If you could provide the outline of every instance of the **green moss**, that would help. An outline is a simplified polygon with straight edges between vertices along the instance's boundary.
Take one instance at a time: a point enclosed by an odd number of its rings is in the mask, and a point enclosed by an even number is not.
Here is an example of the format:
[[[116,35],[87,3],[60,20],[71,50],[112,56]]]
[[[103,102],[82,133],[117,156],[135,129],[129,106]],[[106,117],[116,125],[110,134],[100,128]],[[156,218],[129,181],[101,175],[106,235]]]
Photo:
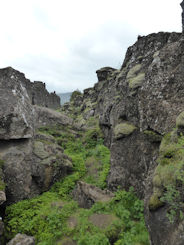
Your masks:
[[[136,65],[130,69],[127,75],[127,79],[129,79],[135,76],[135,74],[138,74],[142,67],[141,64],[138,64]]]
[[[176,126],[178,127],[182,127],[183,129],[184,125],[184,111],[179,114],[179,115],[176,119]]]
[[[142,67],[141,64],[138,64],[136,65],[130,69],[127,75],[127,80],[129,84],[129,86],[131,89],[135,89],[141,86],[145,79],[145,73],[141,72],[140,72]]]
[[[119,139],[130,135],[136,130],[136,127],[133,125],[129,123],[121,123],[117,125],[116,125],[114,129],[114,135],[115,139]]]
[[[145,130],[143,133],[145,134],[150,142],[161,142],[162,138],[162,136],[158,134],[151,130]]]

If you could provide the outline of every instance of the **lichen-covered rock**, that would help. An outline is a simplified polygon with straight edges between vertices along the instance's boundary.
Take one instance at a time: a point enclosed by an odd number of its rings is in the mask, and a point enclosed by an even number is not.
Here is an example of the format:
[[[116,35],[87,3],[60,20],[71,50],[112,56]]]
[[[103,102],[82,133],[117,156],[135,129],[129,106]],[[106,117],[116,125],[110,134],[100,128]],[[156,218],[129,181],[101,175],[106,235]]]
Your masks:
[[[129,83],[129,87],[132,89],[135,89],[141,86],[143,83],[145,79],[145,73],[141,72],[141,68],[142,68],[141,64],[138,64],[136,65],[130,69],[127,75],[127,82]]]
[[[114,135],[115,139],[120,139],[124,137],[128,136],[133,133],[136,129],[136,127],[135,126],[128,123],[122,123],[117,125],[116,125],[114,129]]]
[[[72,195],[74,199],[75,200],[77,201],[79,206],[83,208],[89,208],[96,202],[106,202],[111,200],[114,196],[115,195],[111,192],[107,190],[102,190],[99,188],[93,185],[85,183],[86,182],[79,181],[77,184],[76,188],[73,190]]]
[[[28,236],[27,235],[18,233],[11,241],[6,244],[9,245],[35,245],[35,241],[34,237]]]

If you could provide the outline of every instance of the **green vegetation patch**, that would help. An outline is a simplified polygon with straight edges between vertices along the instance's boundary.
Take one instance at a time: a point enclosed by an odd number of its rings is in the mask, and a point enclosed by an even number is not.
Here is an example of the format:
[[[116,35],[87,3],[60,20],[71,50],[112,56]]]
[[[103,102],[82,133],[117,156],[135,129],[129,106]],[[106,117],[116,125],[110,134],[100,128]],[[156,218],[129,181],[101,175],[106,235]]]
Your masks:
[[[72,159],[73,165],[73,173],[67,176],[60,181],[54,184],[50,190],[35,198],[21,201],[6,208],[6,216],[5,220],[6,232],[6,238],[10,239],[18,233],[24,233],[35,237],[37,245],[55,245],[66,244],[68,240],[74,244],[86,245],[121,244],[121,245],[134,244],[149,245],[148,234],[145,227],[143,213],[143,205],[142,201],[138,200],[133,191],[128,192],[119,190],[111,201],[104,203],[95,203],[92,208],[88,210],[84,209],[78,207],[77,203],[73,201],[70,194],[78,180],[87,180],[90,176],[87,169],[86,163],[91,161],[96,161],[98,172],[97,178],[92,179],[93,184],[104,188],[106,185],[106,178],[108,174],[110,163],[110,155],[109,151],[103,144],[103,138],[101,138],[101,133],[97,127],[92,130],[86,131],[83,135],[79,132],[74,132],[69,128],[61,129],[54,128],[41,128],[42,133],[53,135],[56,141],[63,147],[65,153]],[[103,216],[114,217],[113,220],[103,227],[99,226],[92,222],[90,218],[99,214]],[[76,224],[70,225],[71,221]]]
[[[70,102],[71,101],[75,100],[78,96],[82,96],[82,93],[78,90],[77,90],[73,92],[70,98]]]
[[[121,123],[117,125],[116,125],[114,129],[114,135],[115,139],[119,139],[130,135],[136,130],[136,127],[133,125],[129,123]]]
[[[155,210],[166,203],[168,204],[169,208],[167,216],[172,223],[180,216],[181,218],[184,210],[183,196],[184,180],[184,135],[177,136],[176,130],[173,130],[172,132],[165,135],[162,140],[160,147],[159,156],[157,160],[159,164],[155,170],[153,181],[153,193],[151,197],[149,202],[149,206],[150,210]]]

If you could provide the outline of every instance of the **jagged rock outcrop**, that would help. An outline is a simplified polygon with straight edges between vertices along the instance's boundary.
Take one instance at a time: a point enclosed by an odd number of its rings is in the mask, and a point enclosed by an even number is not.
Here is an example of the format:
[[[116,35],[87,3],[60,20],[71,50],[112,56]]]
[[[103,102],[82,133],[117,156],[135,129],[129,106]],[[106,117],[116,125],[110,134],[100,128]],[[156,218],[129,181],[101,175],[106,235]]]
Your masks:
[[[0,88],[4,90],[4,92],[9,92],[11,88],[12,89],[12,93],[15,98],[16,94],[20,95],[21,91],[19,90],[25,90],[26,88],[27,95],[24,96],[29,97],[30,100],[32,105],[37,105],[54,109],[56,109],[60,108],[60,98],[55,92],[51,93],[50,93],[46,90],[45,83],[37,81],[33,82],[26,78],[24,74],[16,70],[11,67],[7,67],[7,68],[0,69],[0,77],[3,87]],[[3,104],[7,105],[5,99]]]
[[[183,134],[183,111],[184,105],[183,101],[184,89],[184,41],[182,33],[164,33],[162,32],[138,38],[137,42],[132,46],[128,48],[124,62],[119,71],[112,68],[103,68],[97,71],[98,81],[93,88],[85,89],[82,98],[80,94],[81,105],[73,110],[73,116],[77,115],[77,111],[82,112],[82,117],[76,116],[76,123],[79,118],[81,122],[80,127],[84,129],[86,119],[94,116],[99,118],[100,122],[100,126],[104,133],[106,145],[110,148],[111,154],[111,167],[108,179],[108,188],[115,191],[119,185],[128,190],[131,185],[140,197],[145,199],[145,214],[147,226],[150,233],[151,244],[155,245],[166,244],[171,245],[175,244],[179,245],[184,243],[183,234],[184,227],[182,218],[174,219],[174,223],[170,223],[168,217],[168,213],[171,209],[171,204],[166,202],[161,202],[163,194],[164,183],[167,183],[169,176],[176,173],[176,169],[170,172],[166,169],[165,175],[161,165],[157,168],[160,157],[160,142],[163,145],[165,135],[173,130],[177,125],[177,137],[172,133],[173,140],[180,142],[180,149],[176,147],[166,154],[166,158],[172,159],[173,151],[178,157],[179,151],[184,148],[179,137]],[[68,112],[72,113],[72,107],[67,107]],[[181,183],[181,175],[179,187],[184,186]],[[184,196],[179,188],[177,191]],[[181,203],[180,204],[180,211],[183,210]],[[171,142],[166,148],[170,149]],[[183,156],[179,160],[183,162]],[[77,104],[74,99],[73,104]],[[162,172],[158,174],[159,169]]]
[[[33,83],[26,79],[23,73],[17,71],[10,67],[4,69],[0,69],[0,128],[0,204],[6,201],[10,203],[37,195],[44,191],[48,190],[51,185],[60,178],[68,174],[72,168],[71,160],[63,153],[63,149],[57,145],[54,139],[38,132],[38,128],[46,126],[53,126],[64,127],[72,124],[72,119],[58,112],[49,108],[57,108],[60,106],[58,97],[55,93],[49,94],[45,88],[44,84],[40,82]]]
[[[83,117],[79,119],[82,122],[80,127],[85,127],[85,119],[91,116],[99,116],[100,124],[105,136],[105,142],[111,151],[111,168],[108,180],[108,186],[111,190],[115,190],[119,185],[127,190],[132,185],[141,198],[145,195],[145,181],[150,172],[156,165],[156,160],[161,139],[164,134],[174,127],[177,114],[182,110],[182,99],[183,83],[178,81],[182,79],[181,63],[182,51],[182,37],[181,33],[165,33],[161,32],[157,34],[151,34],[145,37],[140,37],[134,45],[128,48],[124,62],[120,70],[116,70],[108,67],[103,68],[97,71],[99,82],[92,88],[84,90],[83,101],[78,109],[82,111]],[[75,104],[75,100],[71,103]]]
[[[20,234],[20,233],[16,235],[15,238],[13,238],[9,243],[8,241],[7,245],[35,245],[35,241],[34,237],[28,236],[24,234]]]

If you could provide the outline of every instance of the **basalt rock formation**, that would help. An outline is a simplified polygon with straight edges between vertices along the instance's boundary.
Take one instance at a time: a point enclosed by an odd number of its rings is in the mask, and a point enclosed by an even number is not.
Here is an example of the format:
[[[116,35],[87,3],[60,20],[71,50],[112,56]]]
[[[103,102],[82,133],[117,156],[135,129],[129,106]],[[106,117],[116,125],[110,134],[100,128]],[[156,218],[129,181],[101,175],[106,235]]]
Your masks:
[[[137,194],[144,202],[145,206],[144,210],[146,223],[150,236],[150,245],[184,245],[184,204],[183,200],[184,176],[184,82],[184,42],[183,33],[168,33],[160,32],[137,38],[137,42],[128,49],[123,64],[120,69],[105,67],[97,71],[98,82],[91,88],[86,89],[83,94],[76,90],[72,95],[70,102],[62,106],[61,113],[45,107],[57,108],[57,98],[55,94],[49,95],[45,89],[44,84],[38,82],[32,83],[24,77],[24,75],[10,68],[0,70],[0,91],[2,92],[0,114],[0,205],[7,199],[7,204],[32,197],[49,189],[52,184],[72,171],[72,160],[64,154],[63,150],[57,143],[55,138],[45,132],[48,126],[57,126],[61,131],[68,127],[77,138],[88,128],[98,122],[103,133],[105,145],[110,149],[111,155],[110,169],[107,180],[107,186],[109,190],[101,190],[80,180],[72,192],[74,199],[78,201],[80,207],[89,208],[97,201],[110,200],[113,196],[112,192],[120,188],[127,190],[132,186]],[[88,173],[92,173],[96,177],[96,169],[86,165]],[[60,202],[56,205],[60,210],[64,204]],[[93,132],[92,137],[97,138],[97,132]],[[40,94],[39,87],[44,92]],[[41,129],[44,125],[44,135]]]
[[[0,145],[0,203],[2,204],[7,199],[7,203],[15,202],[23,199],[32,197],[46,190],[56,181],[61,177],[66,175],[68,171],[71,171],[72,165],[71,160],[63,153],[63,149],[56,144],[54,138],[42,135],[38,130],[41,126],[54,125],[62,126],[71,124],[72,120],[63,114],[45,107],[56,108],[60,107],[59,98],[56,94],[49,94],[45,88],[44,84],[40,82],[33,83],[26,79],[23,73],[17,71],[10,67],[0,70]]]
[[[97,71],[98,81],[93,88],[84,90],[84,94],[80,94],[72,99],[70,104],[63,107],[64,111],[74,116],[76,125],[82,129],[86,127],[86,120],[94,116],[99,118],[100,126],[104,134],[106,144],[109,148],[111,152],[111,166],[108,178],[108,187],[111,191],[116,190],[119,185],[127,190],[132,185],[141,199],[145,199],[145,217],[152,245],[171,245],[175,244],[179,245],[184,243],[183,232],[184,228],[182,216],[183,210],[183,193],[182,188],[184,181],[182,173],[184,156],[182,150],[184,146],[182,135],[184,131],[183,101],[184,91],[184,40],[181,33],[165,33],[162,32],[138,38],[137,42],[132,46],[128,48],[122,67],[118,70],[109,67],[105,67]]]

